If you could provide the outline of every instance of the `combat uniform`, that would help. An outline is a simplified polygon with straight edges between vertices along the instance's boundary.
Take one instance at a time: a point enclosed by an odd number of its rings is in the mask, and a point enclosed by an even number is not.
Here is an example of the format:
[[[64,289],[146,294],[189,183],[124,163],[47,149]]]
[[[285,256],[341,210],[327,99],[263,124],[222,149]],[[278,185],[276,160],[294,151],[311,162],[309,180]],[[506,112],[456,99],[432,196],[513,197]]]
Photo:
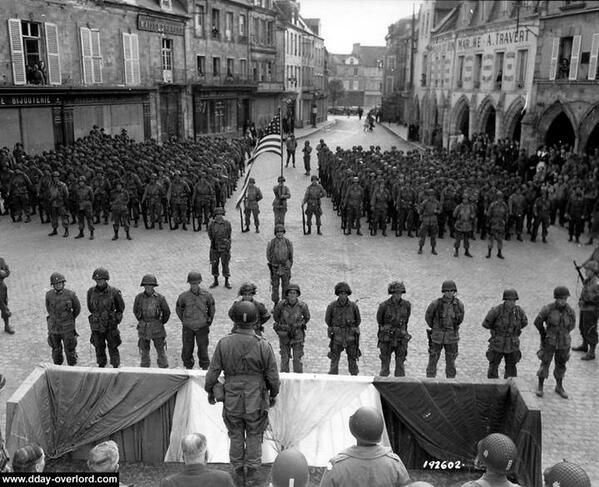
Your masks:
[[[439,201],[434,196],[431,192],[427,192],[427,197],[422,202],[420,206],[420,211],[421,225],[419,233],[419,253],[421,253],[427,236],[431,237],[430,238],[432,253],[436,255],[436,237],[438,233],[438,221],[437,216],[441,210]]]
[[[354,181],[347,189],[343,198],[342,207],[344,213],[346,229],[346,233],[351,234],[351,229],[355,227],[358,235],[362,235],[360,230],[361,226],[360,222],[362,210],[362,204],[364,197],[364,190],[358,181]]]
[[[595,351],[598,341],[597,325],[599,316],[599,277],[596,272],[594,275],[584,280],[583,285],[579,300],[579,307],[580,311],[579,318],[579,326],[583,341],[584,352],[589,346],[588,359],[595,358]]]
[[[164,192],[163,187],[154,180],[149,183],[146,187],[142,199],[142,205],[145,205],[147,224],[149,228],[154,228],[157,221],[160,230],[162,227],[162,205],[164,197]]]
[[[213,187],[208,180],[206,176],[200,176],[200,179],[194,187],[193,194],[193,201],[195,216],[199,221],[199,225],[201,229],[202,221],[206,226],[208,223],[216,202],[215,192]]]
[[[52,350],[52,356],[54,364],[61,365],[63,362],[63,343],[66,359],[68,365],[76,365],[77,361],[77,334],[75,326],[75,321],[81,310],[80,302],[76,295],[73,291],[64,288],[58,292],[54,289],[47,292],[45,300],[47,313],[48,337],[48,343]]]
[[[328,357],[331,361],[329,374],[338,374],[338,367],[341,353],[345,350],[347,354],[349,371],[351,375],[358,375],[359,371],[357,362],[361,354],[359,347],[359,341],[361,317],[357,304],[348,299],[343,305],[338,298],[328,305],[325,315],[325,321],[328,327],[328,336],[330,340],[329,346],[330,350]]]
[[[497,199],[490,204],[487,210],[486,215],[489,230],[488,247],[488,251],[487,258],[490,258],[494,239],[497,243],[497,255],[499,258],[503,258],[502,252],[504,235],[505,237],[507,219],[509,210],[507,205],[504,201],[502,195],[498,194]]]
[[[8,266],[4,258],[0,257],[0,316],[4,322],[5,328],[6,333],[14,333],[14,329],[10,326],[9,321],[11,313],[8,307],[8,296],[7,287],[4,281],[10,275],[10,271]]]
[[[120,367],[120,356],[118,348],[122,343],[118,326],[122,320],[125,305],[120,290],[107,285],[103,288],[96,286],[89,288],[87,295],[87,307],[90,312],[89,319],[91,330],[91,335],[90,342],[94,346],[96,353],[96,359],[99,367],[105,367],[107,363],[106,348],[108,348],[108,352],[110,359],[110,364],[115,368]]]
[[[391,373],[389,369],[392,353],[395,353],[396,366],[394,375],[401,377],[405,376],[404,362],[407,355],[408,343],[411,337],[407,330],[407,326],[411,313],[411,304],[408,300],[401,299],[397,301],[392,297],[380,304],[377,313],[377,322],[379,326],[378,333],[378,347],[380,350],[381,365],[380,376],[387,376]]]
[[[273,208],[275,224],[280,224],[284,225],[285,219],[285,215],[287,211],[287,201],[290,197],[290,191],[288,187],[283,184],[279,184],[273,187],[273,191],[275,195],[275,197],[272,204]]]
[[[498,368],[502,359],[505,358],[505,369],[504,378],[517,377],[517,364],[520,360],[522,355],[520,351],[520,341],[519,337],[523,328],[527,326],[528,320],[525,313],[522,308],[516,305],[512,307],[504,303],[492,308],[488,313],[483,322],[482,326],[487,329],[491,330],[491,336],[489,340],[489,347],[486,354],[489,364],[487,378],[498,378]]]
[[[425,321],[431,329],[426,331],[429,336],[429,360],[426,372],[427,377],[436,377],[437,369],[437,364],[442,350],[445,349],[446,373],[446,378],[455,378],[456,374],[455,361],[458,355],[459,328],[464,318],[464,307],[462,303],[455,295],[450,301],[444,298],[439,298],[433,301],[428,307],[425,314]]]
[[[281,372],[289,372],[289,361],[292,355],[293,361],[293,372],[298,373],[303,373],[303,367],[302,358],[304,354],[304,348],[306,325],[310,319],[310,314],[309,309],[306,303],[298,299],[296,303],[292,305],[286,297],[276,305],[273,312],[274,326],[274,330],[277,334],[279,338],[281,361]]]
[[[150,367],[150,345],[153,340],[157,355],[157,363],[160,368],[168,368],[168,361],[165,350],[166,344],[166,330],[164,326],[170,317],[170,309],[164,297],[153,290],[152,294],[148,295],[145,291],[137,295],[134,302],[133,312],[138,322],[137,328],[138,334],[138,345],[141,357],[140,367]]]
[[[182,347],[181,358],[184,366],[188,369],[192,369],[194,365],[193,350],[194,352],[194,339],[197,344],[198,361],[200,368],[206,370],[210,364],[210,359],[208,354],[209,336],[210,327],[213,321],[215,312],[215,302],[211,293],[203,289],[199,288],[197,293],[191,290],[187,290],[180,295],[176,303],[176,313],[182,323]]]
[[[51,225],[53,229],[53,236],[57,233],[58,223],[58,219],[60,216],[62,225],[65,231],[64,236],[68,236],[69,218],[66,206],[68,200],[69,194],[66,184],[61,181],[53,180],[49,186],[49,195],[50,213]]]
[[[186,224],[187,220],[187,212],[191,191],[188,184],[177,175],[169,188],[169,199],[171,215],[171,218],[174,218],[174,229],[177,229],[179,224],[182,224],[183,230],[187,230]]]
[[[131,240],[129,232],[130,227],[129,222],[129,212],[128,208],[129,204],[129,194],[127,190],[121,186],[121,189],[116,188],[111,195],[111,218],[113,225],[114,235],[113,240],[118,239],[118,234],[119,226],[124,227],[127,239]]]
[[[210,248],[209,255],[211,266],[211,272],[214,277],[216,283],[218,283],[217,279],[219,275],[219,260],[222,264],[222,274],[226,280],[226,285],[230,276],[229,264],[231,256],[231,235],[232,231],[230,222],[224,219],[220,219],[214,218],[208,225],[208,234],[210,241]]]
[[[266,255],[267,260],[270,271],[271,283],[271,300],[275,305],[279,302],[280,296],[285,296],[291,277],[291,269],[293,265],[293,261],[294,255],[292,242],[288,239],[284,237],[276,237],[271,240],[267,246]],[[281,293],[279,296],[279,287],[281,287]]]
[[[94,230],[93,219],[93,205],[94,197],[92,188],[86,184],[83,179],[82,184],[77,185],[74,192],[77,208],[77,215],[79,234],[76,238],[82,238],[86,220],[91,239],[93,239]]]
[[[261,191],[256,185],[250,185],[247,189],[244,200],[245,231],[249,231],[250,221],[250,217],[253,215],[254,222],[256,233],[259,233],[259,215],[260,211],[259,206],[259,202],[264,198]]]
[[[314,214],[317,228],[317,233],[321,235],[321,217],[322,213],[321,204],[321,198],[326,197],[326,192],[322,186],[317,181],[313,181],[311,185],[307,188],[304,196],[303,203],[306,205],[305,212],[307,219],[307,234],[311,233],[312,217]]]
[[[469,250],[469,238],[474,230],[476,213],[476,207],[466,199],[456,207],[453,212],[455,244],[454,245],[455,250],[453,254],[457,257],[459,253],[460,242],[463,241],[465,255],[471,257]]]
[[[254,331],[258,336],[262,336],[264,331],[264,325],[271,318],[271,314],[263,303],[259,301],[253,297],[250,299],[242,299],[235,301],[228,311],[228,315],[231,320],[235,321],[234,312],[236,303],[243,301],[248,301],[254,304],[258,311],[258,317],[256,321],[252,324]],[[233,331],[236,329],[235,327],[231,330]]]

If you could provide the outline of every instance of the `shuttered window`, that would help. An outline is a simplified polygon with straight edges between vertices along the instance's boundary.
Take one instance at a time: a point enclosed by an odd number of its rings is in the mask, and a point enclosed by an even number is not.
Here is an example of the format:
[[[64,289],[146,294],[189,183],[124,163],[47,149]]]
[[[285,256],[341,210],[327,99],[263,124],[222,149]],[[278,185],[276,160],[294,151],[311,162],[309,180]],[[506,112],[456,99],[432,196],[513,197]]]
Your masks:
[[[550,69],[549,76],[549,80],[554,80],[556,79],[559,48],[560,39],[556,37],[557,38],[553,38],[551,57],[549,71]]]
[[[48,63],[47,70],[48,68],[48,84],[57,85],[61,84],[61,79],[60,58],[58,36],[58,29],[56,24],[49,23],[45,23],[46,48]]]
[[[572,52],[570,61],[569,80],[576,80],[577,78],[579,63],[579,56],[581,44],[581,35],[576,35],[573,37]]]
[[[592,45],[590,55],[590,60],[588,76],[588,80],[595,80],[597,77],[597,71],[599,48],[599,33],[594,33],[592,39]]]
[[[13,83],[16,85],[22,85],[26,84],[26,77],[24,53],[22,36],[21,23],[21,19],[8,19],[8,24],[10,45],[13,77]]]
[[[123,33],[123,50],[124,56],[125,78],[125,85],[135,85],[140,84],[139,50],[138,43],[138,38],[137,34],[133,34]]]
[[[95,84],[102,83],[102,71],[103,61],[101,56],[100,43],[100,34],[99,30],[82,27],[80,30],[83,73],[83,84]]]

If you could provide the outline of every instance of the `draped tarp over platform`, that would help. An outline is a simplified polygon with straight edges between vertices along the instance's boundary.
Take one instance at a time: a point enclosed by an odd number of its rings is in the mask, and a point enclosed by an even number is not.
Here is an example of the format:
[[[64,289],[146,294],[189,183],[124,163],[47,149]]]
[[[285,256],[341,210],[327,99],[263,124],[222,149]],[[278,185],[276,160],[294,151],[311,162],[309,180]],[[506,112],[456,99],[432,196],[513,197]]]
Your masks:
[[[513,382],[471,383],[399,380],[376,377],[373,383],[380,393],[387,426],[394,451],[398,452],[408,468],[421,468],[425,460],[461,461],[463,465],[472,465],[476,452],[476,443],[491,432],[501,432],[510,436],[517,444],[520,460],[514,468],[520,485],[541,486],[541,426],[540,411],[529,410]]]

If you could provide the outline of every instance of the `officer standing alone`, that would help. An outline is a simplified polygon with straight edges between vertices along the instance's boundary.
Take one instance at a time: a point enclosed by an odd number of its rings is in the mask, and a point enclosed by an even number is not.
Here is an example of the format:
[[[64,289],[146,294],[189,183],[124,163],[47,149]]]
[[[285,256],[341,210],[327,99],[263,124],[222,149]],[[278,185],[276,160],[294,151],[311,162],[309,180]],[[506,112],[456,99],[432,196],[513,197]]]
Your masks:
[[[61,365],[64,359],[63,354],[63,344],[64,346],[64,355],[66,356],[67,364],[73,366],[77,364],[77,334],[75,324],[76,319],[81,311],[80,301],[74,292],[65,288],[66,278],[61,274],[56,272],[51,275],[50,280],[53,289],[47,292],[45,300],[47,313],[48,337],[48,342],[52,350],[52,357],[55,365]]]
[[[10,271],[8,266],[4,258],[0,257],[0,316],[4,323],[4,331],[9,334],[14,334],[15,332],[14,327],[10,325],[10,318],[12,315],[8,307],[8,296],[7,287],[4,280],[10,276]]]
[[[229,281],[230,275],[229,263],[231,256],[231,237],[232,231],[230,222],[224,218],[225,210],[220,207],[215,209],[214,214],[214,219],[209,222],[207,230],[210,241],[210,249],[209,253],[212,273],[215,281],[208,287],[213,288],[219,285],[218,276],[219,278],[219,260],[222,264],[222,273],[225,278],[225,287],[230,290],[232,287]]]

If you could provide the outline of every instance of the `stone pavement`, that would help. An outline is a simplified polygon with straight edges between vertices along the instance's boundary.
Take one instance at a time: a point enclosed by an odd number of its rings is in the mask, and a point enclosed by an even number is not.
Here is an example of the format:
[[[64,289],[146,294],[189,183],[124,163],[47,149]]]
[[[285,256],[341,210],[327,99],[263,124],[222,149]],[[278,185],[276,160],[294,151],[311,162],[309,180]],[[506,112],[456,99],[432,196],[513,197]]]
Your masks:
[[[424,379],[428,355],[423,312],[432,299],[439,297],[442,280],[454,278],[467,313],[461,329],[460,355],[457,360],[458,380],[485,380],[487,367],[485,355],[489,334],[480,326],[489,307],[499,304],[504,287],[515,287],[531,324],[521,335],[523,359],[519,367],[518,385],[529,394],[536,386],[538,334],[532,323],[541,306],[552,301],[553,287],[563,284],[570,288],[573,307],[581,290],[571,260],[584,261],[592,249],[567,242],[565,229],[550,227],[548,244],[510,241],[505,244],[505,260],[485,259],[486,242],[474,241],[472,247],[473,259],[453,258],[452,241],[446,238],[438,242],[439,256],[431,255],[427,246],[423,255],[417,255],[417,240],[404,237],[343,236],[339,220],[328,198],[323,203],[323,236],[302,234],[300,204],[310,178],[304,175],[300,158],[296,169],[284,169],[291,195],[286,222],[287,236],[295,245],[295,261],[291,279],[302,287],[301,299],[308,303],[313,317],[308,325],[304,371],[311,373],[328,372],[328,342],[324,314],[327,304],[334,299],[333,286],[342,279],[350,283],[362,314],[360,375],[376,375],[379,369],[375,316],[378,303],[387,298],[386,292],[389,281],[403,279],[407,289],[406,298],[413,303],[409,328],[412,338],[406,365],[406,375]],[[139,364],[134,314],[130,311],[143,274],[155,273],[160,285],[156,291],[164,294],[173,311],[168,330],[168,356],[171,367],[181,367],[181,326],[174,313],[175,298],[188,287],[185,277],[192,268],[202,272],[206,286],[211,282],[208,254],[209,242],[205,232],[132,229],[133,241],[111,241],[111,226],[98,225],[95,241],[46,237],[49,229],[35,218],[31,224],[13,223],[5,216],[0,219],[0,252],[13,271],[7,282],[16,335],[0,334],[0,371],[6,375],[9,384],[0,397],[1,421],[4,428],[6,400],[37,363],[50,361],[50,351],[46,341],[44,298],[52,271],[64,272],[68,287],[76,292],[84,305],[86,290],[95,283],[90,278],[95,267],[106,266],[112,275],[110,283],[121,289],[127,306],[121,327],[123,342],[121,349],[123,365],[131,366]],[[573,352],[564,384],[571,397],[565,401],[553,392],[554,378],[548,379],[545,399],[533,399],[543,413],[543,467],[547,467],[565,458],[582,464],[595,484],[599,482],[599,464],[596,453],[599,449],[599,391],[597,384],[598,361],[584,362]],[[249,279],[258,285],[258,297],[270,307],[269,277],[265,255],[266,243],[273,237],[272,188],[280,171],[280,162],[274,154],[265,154],[254,165],[253,174],[265,197],[261,205],[261,234],[240,232],[239,212],[233,208],[236,195],[227,203],[227,217],[233,225],[231,274],[234,290],[219,287],[213,290],[217,311],[211,334],[211,353],[217,340],[231,329],[227,313],[241,283]],[[406,151],[410,146],[380,125],[371,133],[365,133],[356,117],[337,117],[334,128],[304,134],[314,147],[322,137],[329,146],[380,145],[384,150],[394,145]],[[89,342],[90,335],[85,306],[78,322],[80,364],[92,366],[96,361]],[[268,321],[265,334],[278,352],[277,337]],[[573,344],[579,344],[579,332],[573,331]],[[348,374],[343,359],[340,368],[342,374]],[[439,377],[444,374],[441,360]],[[157,365],[152,351],[152,366]]]

